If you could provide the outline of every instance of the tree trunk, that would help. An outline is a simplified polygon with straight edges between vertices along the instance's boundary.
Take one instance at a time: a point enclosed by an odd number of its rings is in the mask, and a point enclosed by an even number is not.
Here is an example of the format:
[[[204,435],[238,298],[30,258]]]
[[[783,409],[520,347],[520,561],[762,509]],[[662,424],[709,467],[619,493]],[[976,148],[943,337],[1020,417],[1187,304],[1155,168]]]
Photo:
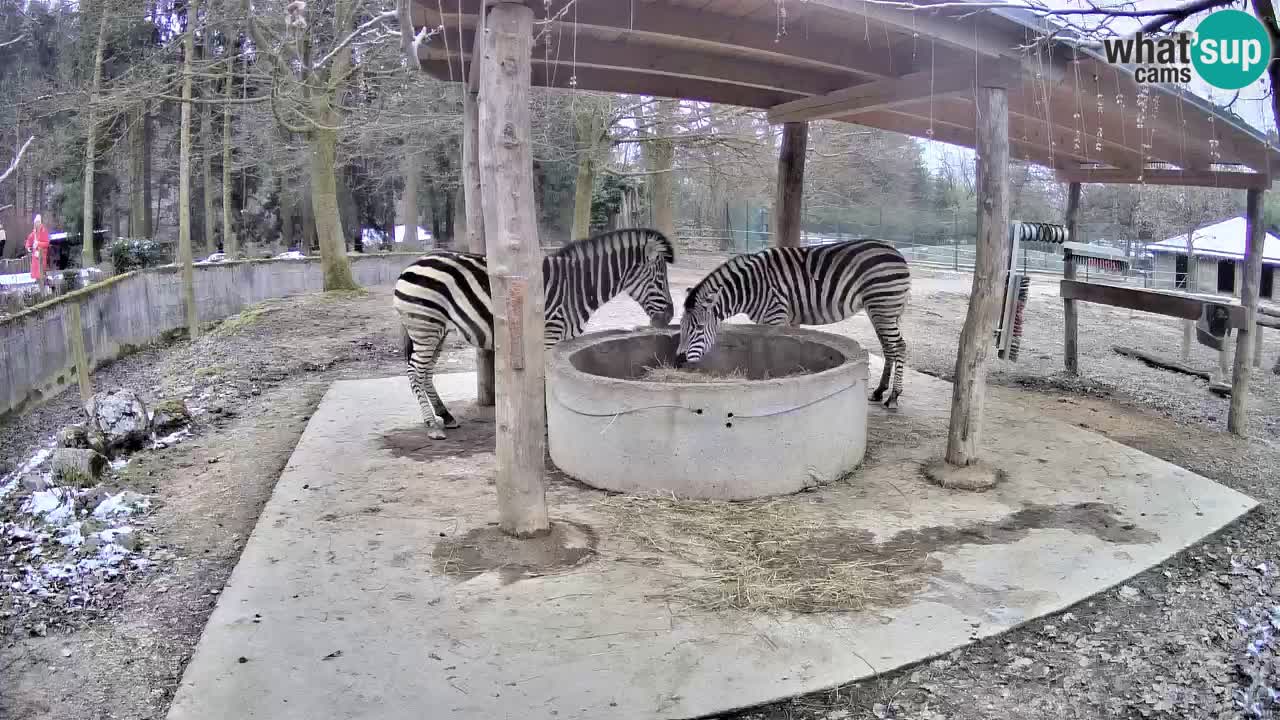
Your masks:
[[[444,194],[443,225],[443,239],[448,242],[442,246],[449,247],[453,247],[454,227],[454,218],[455,214],[454,205],[454,193],[450,190],[446,190]],[[436,244],[441,246],[441,240],[436,238]]]
[[[325,291],[357,289],[345,251],[342,223],[338,207],[337,186],[335,170],[337,138],[336,132],[324,129],[314,129],[311,134],[311,199],[320,254]],[[326,112],[320,115],[322,125],[333,127],[337,125],[337,118]]]
[[[224,92],[226,102],[223,107],[222,130],[222,219],[223,249],[228,259],[238,259],[241,254],[232,219],[233,196],[232,191],[232,128],[233,114],[231,102],[234,90],[234,58],[228,60]]]
[[[281,236],[287,249],[293,247],[296,240],[295,233],[295,227],[296,205],[293,201],[292,197],[283,187],[283,183],[278,183],[279,210],[281,222]]]
[[[1187,271],[1184,291],[1188,293],[1194,293],[1198,291],[1198,270],[1193,253],[1193,241],[1194,233],[1197,229],[1195,222],[1188,226],[1186,247],[1187,253]],[[1180,350],[1180,357],[1184,363],[1189,362],[1191,351],[1191,341],[1194,329],[1195,321],[1184,319],[1182,340]]]
[[[144,233],[143,237],[150,238],[154,237],[154,230],[158,220],[158,207],[153,215],[152,190],[153,175],[151,157],[153,144],[152,127],[152,118],[148,104],[144,104],[142,116],[143,129],[142,174],[142,181],[144,197],[143,202],[146,207],[142,223]]]
[[[201,140],[202,146],[201,159],[204,237],[206,256],[217,251],[216,227],[214,209],[214,191],[212,183],[212,172],[211,161],[216,146],[212,131],[212,105],[205,101],[201,106]],[[213,93],[202,91],[202,99],[207,100],[211,99]],[[211,88],[211,84],[207,82],[202,85],[206,91]]]
[[[1064,299],[1064,370],[1071,375],[1079,375],[1078,353],[1078,310],[1075,299]],[[1082,187],[1080,183],[1074,182],[1069,185],[1065,220],[1069,242],[1081,242],[1077,236]],[[1064,257],[1064,279],[1074,280],[1076,275],[1074,262],[1068,250]]]
[[[401,167],[404,189],[399,206],[399,223],[405,227],[404,248],[418,248],[418,232],[416,228],[420,225],[418,181],[422,166],[420,153],[407,153],[403,160]]]
[[[1247,194],[1247,240],[1240,291],[1241,303],[1245,309],[1246,316],[1244,327],[1236,329],[1237,339],[1231,382],[1231,394],[1228,418],[1228,431],[1238,436],[1248,436],[1247,400],[1249,384],[1253,333],[1257,331],[1257,320],[1263,255],[1266,231],[1263,225],[1264,192],[1260,190],[1249,190]]]
[[[194,32],[188,32],[184,40],[183,64],[182,99],[180,111],[180,138],[178,218],[179,230],[178,259],[181,270],[181,279],[189,337],[194,340],[199,334],[198,311],[195,298],[191,229],[191,165],[192,63],[194,52]],[[188,29],[193,30],[198,20],[199,0],[193,0],[188,7]]]
[[[145,135],[145,111],[140,107],[131,113],[128,135],[130,151],[130,189],[129,234],[131,238],[144,238],[149,236],[150,210],[146,202],[146,181],[144,167],[144,157],[146,148]]]
[[[84,163],[82,233],[83,231],[82,266],[86,268],[94,266],[96,262],[94,247],[94,201],[96,166],[97,122],[96,112],[93,105],[97,100],[101,84],[101,72],[105,47],[108,12],[104,2],[99,9],[100,13],[92,74],[92,81],[89,104]]]
[[[497,491],[500,527],[507,533],[521,538],[549,531],[544,484],[546,442],[543,333],[544,327],[544,293],[533,192],[529,106],[533,10],[524,5],[501,1],[490,10],[485,31],[479,95],[479,155],[488,247],[488,267],[492,292],[498,401],[496,411]]]
[[[463,94],[464,103],[462,172],[467,239],[464,249],[473,253],[486,254],[486,243],[479,164],[478,109],[477,98],[479,65],[474,61],[469,69],[469,80]],[[495,360],[493,350],[476,349],[477,384],[477,405],[487,407],[495,405]]]
[[[604,110],[592,102],[584,102],[575,116],[575,120],[578,148],[578,165],[575,192],[574,216],[571,240],[581,239],[590,235],[591,208],[594,185],[598,171],[600,148],[605,128]]]
[[[789,122],[784,124],[781,147],[779,153],[774,214],[774,244],[778,247],[799,247],[801,243],[801,232],[804,174],[807,146],[808,124],[804,122]]]
[[[675,101],[664,100],[657,102],[657,114],[656,133],[660,137],[646,142],[644,147],[649,158],[648,169],[657,174],[651,175],[649,186],[653,228],[662,233],[674,243],[675,237],[674,179],[672,172],[674,165],[674,144],[669,138],[675,132],[671,122],[675,114]]]
[[[322,267],[325,291],[357,289],[345,250],[345,239],[339,206],[336,171],[337,128],[342,124],[341,112],[338,108],[340,94],[344,88],[351,60],[351,49],[348,45],[338,51],[323,79],[313,70],[308,73],[310,85],[306,90],[310,101],[310,116],[316,125],[309,133],[311,152],[311,202]],[[337,0],[333,12],[336,30],[344,35],[354,28],[354,6],[352,0]]]
[[[1007,271],[1009,204],[1009,152],[1007,91],[1002,88],[980,88],[976,96],[977,124],[976,138],[977,172],[977,241],[972,291],[957,353],[946,456],[946,462],[955,466],[972,465],[979,461],[987,359],[991,348]]]

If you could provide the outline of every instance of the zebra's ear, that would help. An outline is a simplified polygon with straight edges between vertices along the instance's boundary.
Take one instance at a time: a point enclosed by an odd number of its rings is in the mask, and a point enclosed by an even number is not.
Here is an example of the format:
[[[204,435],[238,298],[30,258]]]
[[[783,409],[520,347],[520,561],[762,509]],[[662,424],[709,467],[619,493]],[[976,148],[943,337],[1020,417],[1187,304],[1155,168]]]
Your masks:
[[[657,260],[665,254],[659,243],[651,241],[646,244],[646,257],[647,261],[652,262]]]

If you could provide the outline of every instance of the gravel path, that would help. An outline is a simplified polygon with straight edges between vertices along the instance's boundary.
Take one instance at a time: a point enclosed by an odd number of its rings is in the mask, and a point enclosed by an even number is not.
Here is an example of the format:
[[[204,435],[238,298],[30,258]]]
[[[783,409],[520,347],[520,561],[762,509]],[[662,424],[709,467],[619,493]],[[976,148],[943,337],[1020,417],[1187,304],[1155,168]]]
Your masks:
[[[1148,368],[1111,352],[1114,343],[1176,356],[1182,332],[1177,320],[1097,306],[1081,307],[1081,379],[1061,374],[1062,310],[1053,283],[1037,282],[1026,315],[1020,362],[992,361],[990,393],[1024,403],[1220,481],[1262,501],[1262,507],[1230,529],[1121,587],[1060,614],[933,661],[836,690],[732,716],[741,720],[879,718],[974,720],[1016,718],[1208,718],[1275,717],[1275,630],[1280,627],[1280,533],[1275,528],[1277,402],[1280,380],[1267,370],[1255,376],[1250,399],[1251,440],[1241,440],[1224,433],[1227,402],[1207,392],[1202,381]],[[24,611],[0,616],[0,718],[161,718],[200,632],[278,475],[325,388],[336,378],[396,375],[403,372],[395,319],[383,287],[365,294],[308,296],[264,303],[198,340],[143,350],[94,373],[96,387],[133,387],[151,398],[180,395],[199,411],[192,438],[164,450],[141,452],[112,483],[153,497],[155,510],[143,520],[147,544],[173,556],[92,612],[52,617],[38,633]],[[970,276],[919,269],[905,327],[913,368],[942,377],[951,375]],[[77,397],[66,393],[38,408],[0,424],[0,458],[23,459],[60,427],[78,418]],[[639,325],[647,319],[629,299],[602,307],[588,329]],[[714,256],[690,254],[671,272],[674,300],[719,260]],[[472,369],[474,353],[452,334],[441,361],[441,372]],[[878,353],[869,323],[862,316],[824,329],[847,333]],[[1196,345],[1192,362],[1207,370],[1216,366],[1215,354]],[[1266,366],[1280,353],[1280,342],[1267,340]]]

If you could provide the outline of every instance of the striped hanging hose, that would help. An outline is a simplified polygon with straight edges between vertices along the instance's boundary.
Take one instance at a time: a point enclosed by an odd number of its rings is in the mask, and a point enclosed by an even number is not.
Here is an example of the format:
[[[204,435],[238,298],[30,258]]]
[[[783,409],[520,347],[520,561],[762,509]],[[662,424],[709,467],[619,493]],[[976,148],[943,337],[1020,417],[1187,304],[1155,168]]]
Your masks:
[[[1029,293],[1030,277],[1024,276],[1020,278],[1016,305],[1012,323],[1012,334],[1006,360],[1014,363],[1018,358],[1023,325],[1024,311]]]

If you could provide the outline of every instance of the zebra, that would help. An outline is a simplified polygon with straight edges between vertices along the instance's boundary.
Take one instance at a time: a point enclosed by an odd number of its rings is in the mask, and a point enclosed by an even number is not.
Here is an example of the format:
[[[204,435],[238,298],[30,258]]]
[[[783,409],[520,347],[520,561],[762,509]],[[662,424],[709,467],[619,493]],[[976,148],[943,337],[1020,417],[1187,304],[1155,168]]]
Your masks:
[[[661,232],[646,228],[632,228],[609,231],[572,242],[543,258],[544,304],[544,349],[581,334],[593,311],[624,291],[645,309],[653,327],[667,327],[675,312],[669,289],[667,265],[674,263],[673,243]],[[419,258],[401,273],[395,285],[393,304],[401,320],[407,371],[427,427],[430,439],[445,439],[444,429],[458,428],[458,422],[441,401],[431,378],[451,322],[471,345],[483,350],[494,350],[494,333],[489,279],[485,255],[437,249]]]
[[[840,322],[865,308],[884,351],[884,367],[880,382],[870,399],[881,402],[893,376],[892,390],[884,400],[885,407],[895,407],[902,391],[906,346],[898,323],[907,306],[910,290],[910,275],[905,258],[890,243],[873,239],[859,239],[816,246],[793,248],[772,248],[733,257],[713,270],[686,294],[675,366],[699,362],[715,343],[720,321],[744,312],[753,323],[768,325],[820,325]]]

